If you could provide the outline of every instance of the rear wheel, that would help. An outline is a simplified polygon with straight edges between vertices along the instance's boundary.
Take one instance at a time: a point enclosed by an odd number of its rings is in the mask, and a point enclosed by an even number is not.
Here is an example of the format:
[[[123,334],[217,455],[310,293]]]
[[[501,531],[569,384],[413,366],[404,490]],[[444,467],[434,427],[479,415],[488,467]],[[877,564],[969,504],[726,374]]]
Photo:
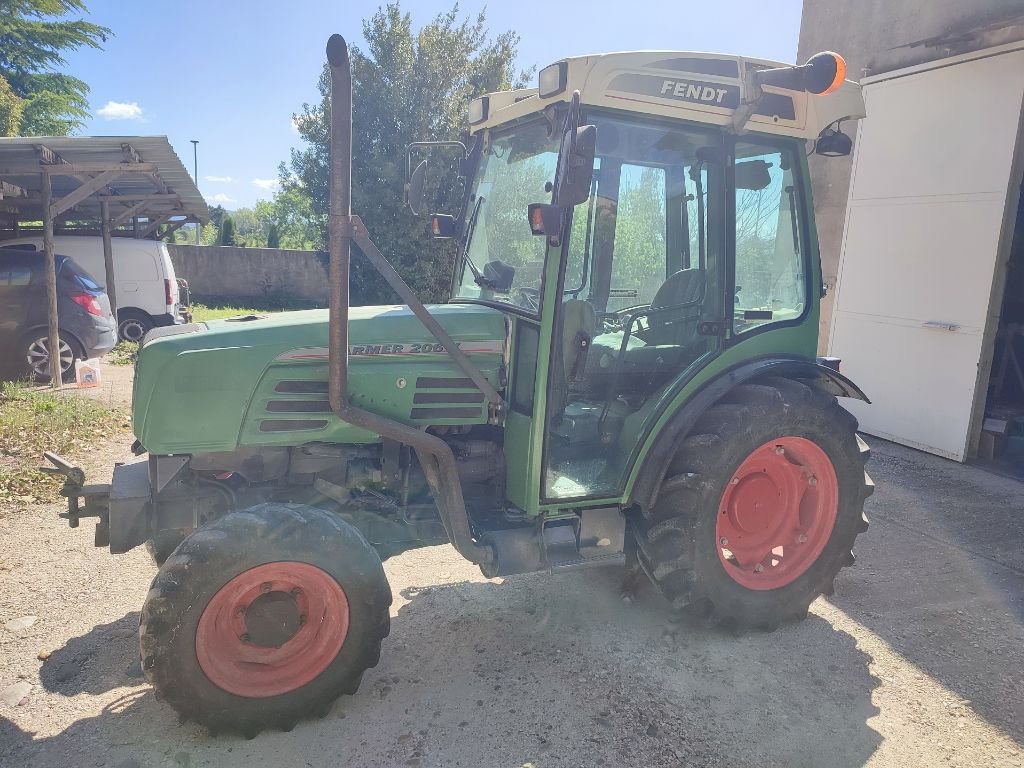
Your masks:
[[[118,310],[118,336],[120,340],[141,343],[148,331],[154,327],[153,319],[144,312],[132,309]]]
[[[821,593],[831,594],[836,573],[853,562],[852,546],[857,535],[868,528],[862,505],[874,488],[864,468],[870,452],[857,434],[857,420],[837,404],[836,398],[795,380],[771,378],[740,386],[703,415],[674,458],[655,505],[636,525],[640,562],[657,587],[682,610],[728,627],[772,629],[785,621],[804,617],[811,602]]]
[[[264,504],[226,516],[197,530],[173,551],[159,570],[142,611],[139,634],[144,672],[158,694],[187,719],[194,719],[215,732],[229,730],[252,736],[267,727],[288,730],[302,718],[325,714],[339,694],[356,692],[364,670],[378,663],[381,641],[389,632],[391,594],[378,555],[355,528],[322,510],[295,504]]]
[[[22,343],[24,364],[30,376],[35,380],[41,382],[50,382],[49,339],[46,329],[40,329],[26,337]],[[83,359],[84,353],[77,341],[63,333],[59,333],[61,375],[63,381],[69,382],[75,379],[74,360]]]

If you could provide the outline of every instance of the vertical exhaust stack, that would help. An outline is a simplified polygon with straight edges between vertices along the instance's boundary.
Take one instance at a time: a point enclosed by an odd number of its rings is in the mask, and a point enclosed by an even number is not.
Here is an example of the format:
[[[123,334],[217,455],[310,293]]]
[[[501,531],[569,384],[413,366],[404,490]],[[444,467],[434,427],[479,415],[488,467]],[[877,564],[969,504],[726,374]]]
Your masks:
[[[340,34],[334,34],[329,38],[326,51],[331,73],[329,188],[329,209],[328,230],[329,252],[329,396],[332,407],[337,414],[347,401],[348,332],[351,243],[352,78],[346,41]]]
[[[494,553],[492,547],[474,541],[455,460],[450,446],[437,436],[351,405],[348,400],[348,332],[351,247],[354,237],[374,266],[459,364],[487,394],[500,402],[500,396],[455,344],[371,241],[362,223],[351,212],[352,98],[351,68],[346,43],[342,36],[333,34],[326,45],[331,74],[329,189],[329,400],[332,411],[340,420],[409,446],[414,449],[437,506],[440,517],[453,546],[466,559],[480,565],[485,572],[493,565]]]

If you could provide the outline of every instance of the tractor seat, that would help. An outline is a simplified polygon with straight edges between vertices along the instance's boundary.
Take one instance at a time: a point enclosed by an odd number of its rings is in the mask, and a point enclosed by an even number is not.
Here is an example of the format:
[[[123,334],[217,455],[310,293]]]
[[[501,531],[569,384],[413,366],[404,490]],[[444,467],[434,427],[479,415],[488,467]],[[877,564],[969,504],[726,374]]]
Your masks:
[[[604,384],[609,376],[624,377],[620,383],[627,385],[659,384],[679,371],[696,357],[690,349],[696,339],[701,312],[700,302],[705,290],[705,274],[696,268],[679,271],[668,277],[656,293],[649,310],[641,314],[626,328],[598,335],[593,339],[586,363],[587,378]]]

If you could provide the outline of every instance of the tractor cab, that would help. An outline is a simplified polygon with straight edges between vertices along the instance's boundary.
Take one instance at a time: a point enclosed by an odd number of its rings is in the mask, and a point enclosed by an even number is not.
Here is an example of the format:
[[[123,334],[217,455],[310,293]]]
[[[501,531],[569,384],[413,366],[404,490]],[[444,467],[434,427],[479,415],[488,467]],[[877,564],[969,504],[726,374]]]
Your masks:
[[[720,55],[652,52],[580,57],[559,62],[541,71],[538,88],[488,94],[469,106],[470,141],[460,164],[462,185],[431,175],[430,149],[451,152],[452,143],[414,145],[410,151],[409,205],[416,211],[431,209],[423,190],[465,190],[455,213],[434,215],[435,235],[455,238],[459,246],[450,301],[489,305],[507,314],[512,332],[506,439],[527,449],[520,472],[507,483],[511,503],[533,511],[579,501],[621,499],[649,435],[683,390],[713,364],[717,371],[731,357],[757,355],[757,347],[815,358],[821,281],[806,160],[809,142],[822,141],[831,152],[842,142],[841,120],[862,115],[859,87],[843,80],[843,68],[830,53],[802,68]],[[556,199],[572,173],[575,200]]]

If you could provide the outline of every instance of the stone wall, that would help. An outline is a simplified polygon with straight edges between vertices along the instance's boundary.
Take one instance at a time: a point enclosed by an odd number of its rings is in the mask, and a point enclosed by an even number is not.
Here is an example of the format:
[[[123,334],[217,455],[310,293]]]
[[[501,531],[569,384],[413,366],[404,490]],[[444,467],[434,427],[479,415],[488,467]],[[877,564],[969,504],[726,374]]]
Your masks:
[[[223,246],[201,246],[170,244],[168,246],[177,277],[187,280],[192,294],[201,297],[277,300],[316,303],[326,306],[328,299],[328,260],[326,252]]]

